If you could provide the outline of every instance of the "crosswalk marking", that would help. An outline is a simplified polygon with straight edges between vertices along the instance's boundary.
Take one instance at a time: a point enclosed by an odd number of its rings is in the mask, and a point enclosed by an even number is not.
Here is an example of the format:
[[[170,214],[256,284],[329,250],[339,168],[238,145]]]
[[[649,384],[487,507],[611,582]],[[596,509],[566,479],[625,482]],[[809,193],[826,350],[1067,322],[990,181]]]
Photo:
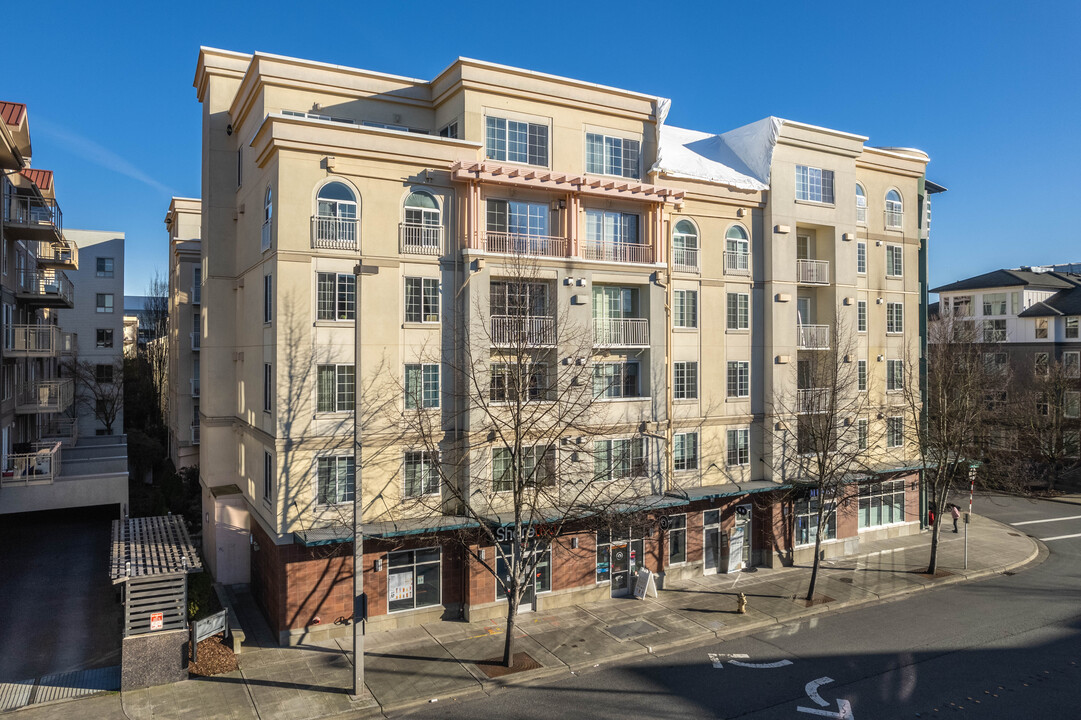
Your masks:
[[[1081,532],[1076,534],[1065,535],[1043,538],[1038,538],[1042,541],[1049,541],[1063,539],[1076,538],[1081,537]]]
[[[1075,516],[1050,518],[1011,523],[1014,527],[1032,524],[1052,522],[1081,519],[1081,515]]]

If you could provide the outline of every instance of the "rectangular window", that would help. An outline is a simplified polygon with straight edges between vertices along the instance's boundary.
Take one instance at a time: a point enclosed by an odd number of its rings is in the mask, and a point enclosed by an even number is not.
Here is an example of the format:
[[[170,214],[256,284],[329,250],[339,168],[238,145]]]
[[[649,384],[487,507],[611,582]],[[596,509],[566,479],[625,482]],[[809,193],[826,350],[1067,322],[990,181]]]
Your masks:
[[[896,245],[886,245],[886,277],[901,277],[903,274],[903,250],[902,246]]]
[[[868,450],[869,419],[861,418],[857,420],[857,448],[860,450]]]
[[[682,328],[697,328],[697,300],[698,292],[691,290],[674,290],[674,326]]]
[[[1048,318],[1035,318],[1035,339],[1048,339],[1048,333],[1049,323]]]
[[[459,130],[458,121],[453,121],[439,130],[439,136],[454,139],[459,139]]]
[[[406,497],[416,497],[439,494],[440,489],[440,483],[437,470],[438,456],[430,452],[416,451],[407,451],[404,456],[403,468],[404,476],[404,493]]]
[[[749,465],[749,428],[743,428],[741,429],[729,429],[726,433],[726,461],[727,467]]]
[[[493,160],[543,166],[548,166],[548,126],[534,123],[521,122],[494,117],[486,117],[486,156]]]
[[[96,331],[96,348],[113,348],[113,329],[105,328],[98,328]]]
[[[1004,316],[1007,312],[1007,293],[989,293],[982,296],[982,303],[983,315],[988,316]]]
[[[989,373],[1002,374],[1006,372],[1007,368],[1007,353],[983,353],[983,360],[985,371]]]
[[[263,288],[264,292],[263,323],[271,323],[273,315],[273,287],[272,274],[269,273],[264,276]]]
[[[887,392],[901,391],[904,387],[904,373],[903,360],[892,360],[887,360]]]
[[[674,362],[673,367],[673,399],[693,399],[698,397],[698,362]]]
[[[1039,352],[1034,354],[1034,370],[1036,376],[1047,376],[1049,367],[1049,354],[1046,352]]]
[[[749,330],[749,295],[745,293],[727,293],[727,330]]]
[[[1064,417],[1071,419],[1076,419],[1081,417],[1081,391],[1072,390],[1067,390],[1064,394]]]
[[[491,316],[496,317],[529,318],[552,317],[549,305],[549,286],[545,283],[494,281],[490,283],[489,295],[490,299],[489,310]]]
[[[868,390],[868,380],[867,359],[859,359],[857,362],[857,371],[858,391],[862,392]]]
[[[903,311],[903,303],[887,303],[887,334],[898,334],[903,333],[904,328]]]
[[[594,460],[595,480],[607,480],[642,476],[646,474],[646,466],[644,442],[644,438],[594,441]]]
[[[856,246],[857,250],[857,274],[867,274],[867,242],[859,241]]]
[[[668,529],[669,565],[673,565],[685,563],[687,559],[686,537],[687,535],[685,514],[668,515],[669,524]]]
[[[904,421],[903,416],[895,416],[886,418],[887,426],[887,447],[894,448],[903,446],[904,442]]]
[[[952,299],[952,315],[956,317],[970,317],[972,313],[972,300],[971,296],[957,296]]]
[[[673,439],[673,464],[676,471],[694,470],[698,468],[698,456],[699,436],[697,432],[675,433]]]
[[[435,547],[423,549],[392,552],[388,552],[388,569],[387,586],[388,612],[406,611],[426,607],[438,606],[441,602],[441,548]]]
[[[405,282],[405,321],[413,323],[439,323],[438,297],[439,287],[438,279],[432,278],[406,277]]]
[[[621,246],[639,246],[639,216],[635,214],[605,211],[593,209],[586,209],[586,259],[622,262],[649,262],[652,258],[645,255],[645,250],[638,248],[626,248]]]
[[[351,274],[339,273],[317,273],[317,320],[354,320],[356,295],[355,290],[355,276]]]
[[[594,398],[623,398],[640,397],[639,378],[639,367],[636,361],[628,362],[602,363],[593,363],[593,384]]]
[[[95,364],[95,382],[99,384],[111,384],[113,381],[113,366],[108,364]]]
[[[807,545],[815,542],[819,530],[818,519],[819,507],[822,500],[821,495],[818,490],[810,490],[806,496],[795,501],[793,505],[794,525],[794,540],[797,545]],[[836,540],[836,512],[832,502],[828,502],[824,511],[822,532],[823,540]]]
[[[523,487],[554,487],[556,482],[556,457],[554,448],[545,449],[543,445],[525,447],[521,448],[521,480]],[[512,450],[508,448],[493,448],[492,465],[493,492],[509,492],[514,490],[515,476]]]
[[[114,258],[108,257],[98,257],[96,260],[96,277],[103,278],[114,278]]]
[[[867,300],[857,300],[857,332],[863,333],[867,332]]]
[[[630,140],[593,133],[586,133],[586,173],[612,175],[636,179],[640,177],[639,163],[640,141]]]
[[[800,200],[830,204],[834,204],[834,171],[812,167],[796,165],[796,198]]]
[[[549,219],[550,212],[548,204],[490,199],[486,203],[486,226],[488,250],[499,252],[536,252],[540,250],[550,250],[547,245],[521,242],[520,237],[548,237]]]
[[[352,412],[355,408],[355,365],[342,365],[325,364],[317,366],[317,412]]]
[[[1077,351],[1069,351],[1062,354],[1062,363],[1066,377],[1071,378],[1076,378],[1081,377],[1081,352]]]
[[[265,503],[270,504],[273,502],[274,493],[273,488],[273,457],[270,452],[264,451],[263,480],[263,499]]]
[[[405,364],[405,400],[407,409],[430,408],[438,408],[440,404],[440,376],[438,364]]]
[[[114,303],[114,295],[111,293],[96,293],[96,313],[113,313]]]
[[[995,320],[987,320],[983,321],[983,341],[987,343],[992,343],[1005,342],[1007,338],[1006,319],[997,319]]]
[[[273,377],[272,364],[264,363],[263,388],[263,412],[272,412],[273,388]]]
[[[892,480],[879,483],[862,484],[858,488],[859,499],[858,512],[858,526],[860,530],[904,521],[904,480]]]
[[[320,457],[317,463],[317,504],[322,505],[331,505],[354,501],[355,475],[355,468],[353,455],[338,456]]]
[[[1070,339],[1079,339],[1079,321],[1081,318],[1074,316],[1074,317],[1065,317],[1065,338]]]
[[[491,402],[506,402],[520,398],[526,401],[550,400],[548,367],[546,363],[534,363],[524,359],[521,363],[493,363],[490,368],[490,389],[489,398]]]
[[[727,397],[732,398],[738,398],[749,397],[749,362],[745,361],[729,361],[727,364]]]

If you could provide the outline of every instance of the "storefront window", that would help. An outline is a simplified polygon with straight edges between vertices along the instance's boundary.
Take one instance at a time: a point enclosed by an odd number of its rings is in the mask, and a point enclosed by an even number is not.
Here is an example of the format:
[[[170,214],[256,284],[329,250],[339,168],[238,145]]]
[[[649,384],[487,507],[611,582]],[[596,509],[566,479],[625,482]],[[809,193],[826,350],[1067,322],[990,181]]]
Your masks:
[[[794,502],[794,514],[795,518],[794,535],[795,544],[800,545],[810,544],[815,542],[818,529],[818,517],[819,503],[821,497],[817,490],[811,490],[805,497]],[[823,519],[824,524],[823,533],[823,540],[836,540],[836,514],[833,502],[828,502]]]
[[[668,532],[669,538],[669,564],[672,565],[686,562],[686,515],[681,514],[668,516],[670,524]]]
[[[535,575],[535,593],[549,592],[551,588],[551,549],[549,545],[541,554],[536,566]],[[497,562],[497,573],[507,584],[510,580],[510,575],[505,558],[510,556],[513,551],[511,543],[500,544],[502,553]],[[503,599],[507,597],[503,583],[497,583],[496,591],[498,599]],[[528,589],[522,599],[524,604],[532,597]],[[527,554],[531,555],[537,551],[527,551]]]
[[[388,553],[388,611],[394,612],[439,605],[441,601],[441,552],[439,548],[428,548],[419,550]]]
[[[597,531],[597,546],[596,583],[609,582],[612,578],[612,559],[611,554],[613,545],[629,554],[626,561],[621,558],[617,558],[617,572],[624,571],[634,575],[643,566],[644,552],[644,544],[641,531],[633,530],[627,527],[622,528],[602,529]]]
[[[884,482],[861,485],[859,489],[859,503],[858,528],[862,529],[904,521],[904,480],[893,480]]]

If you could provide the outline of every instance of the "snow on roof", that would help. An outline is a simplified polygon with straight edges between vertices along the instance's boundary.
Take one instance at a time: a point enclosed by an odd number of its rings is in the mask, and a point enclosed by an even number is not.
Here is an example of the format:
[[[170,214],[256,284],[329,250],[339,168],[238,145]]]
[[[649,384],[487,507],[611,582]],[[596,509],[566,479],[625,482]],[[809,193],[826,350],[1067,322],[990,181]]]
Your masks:
[[[748,190],[768,190],[772,153],[783,120],[773,117],[767,118],[719,135],[665,125],[661,127],[657,160],[651,170],[670,176],[708,181]]]

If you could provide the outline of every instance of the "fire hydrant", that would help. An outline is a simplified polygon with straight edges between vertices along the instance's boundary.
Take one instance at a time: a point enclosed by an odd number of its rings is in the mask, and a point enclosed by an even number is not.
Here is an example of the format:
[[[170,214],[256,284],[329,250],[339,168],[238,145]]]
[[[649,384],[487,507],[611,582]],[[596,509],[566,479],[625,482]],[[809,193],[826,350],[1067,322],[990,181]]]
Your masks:
[[[741,591],[738,596],[737,613],[741,614],[745,614],[747,610],[747,599],[746,595]]]

